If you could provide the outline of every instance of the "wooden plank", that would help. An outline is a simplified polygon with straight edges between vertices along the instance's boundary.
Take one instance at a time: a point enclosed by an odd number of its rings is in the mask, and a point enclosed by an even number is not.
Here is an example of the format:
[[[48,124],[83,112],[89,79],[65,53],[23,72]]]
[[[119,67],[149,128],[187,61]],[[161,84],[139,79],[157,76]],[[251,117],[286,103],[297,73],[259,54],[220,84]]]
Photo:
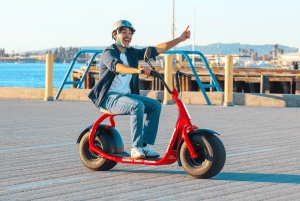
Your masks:
[[[296,78],[295,82],[296,80],[295,94],[300,94],[300,76],[296,77]]]

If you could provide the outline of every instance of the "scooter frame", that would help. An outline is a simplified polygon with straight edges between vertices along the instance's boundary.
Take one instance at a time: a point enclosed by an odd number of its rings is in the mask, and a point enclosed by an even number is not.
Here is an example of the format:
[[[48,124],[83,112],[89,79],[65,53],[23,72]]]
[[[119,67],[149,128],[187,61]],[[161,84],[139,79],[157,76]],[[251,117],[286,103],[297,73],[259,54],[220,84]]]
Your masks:
[[[106,159],[121,163],[133,164],[137,164],[154,165],[154,166],[171,164],[178,160],[178,147],[183,139],[186,144],[191,158],[197,158],[197,155],[189,139],[188,134],[199,127],[192,125],[190,116],[186,108],[179,95],[180,87],[178,91],[175,87],[172,91],[171,91],[159,73],[154,70],[152,72],[158,76],[161,80],[164,85],[167,89],[172,95],[173,99],[177,106],[179,112],[177,122],[174,129],[173,133],[165,154],[162,158],[155,159],[151,158],[140,159],[136,159],[128,157],[122,157],[113,154],[107,153],[95,146],[94,141],[96,131],[101,122],[108,118],[112,127],[115,127],[114,114],[104,113],[93,125],[90,133],[89,140],[89,151],[97,154],[101,156]],[[179,87],[178,75],[183,75],[185,74],[178,71],[176,74],[176,78],[177,86]]]

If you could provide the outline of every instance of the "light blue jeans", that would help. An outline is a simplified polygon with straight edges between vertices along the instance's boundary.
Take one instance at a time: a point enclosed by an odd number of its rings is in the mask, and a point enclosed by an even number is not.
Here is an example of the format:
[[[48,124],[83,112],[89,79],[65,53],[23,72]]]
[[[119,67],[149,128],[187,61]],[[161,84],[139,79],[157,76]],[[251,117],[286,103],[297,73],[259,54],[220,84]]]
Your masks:
[[[161,112],[161,103],[158,101],[144,96],[133,94],[126,94],[126,95],[113,92],[109,92],[106,96],[101,106],[101,108],[105,109],[115,114],[126,114],[130,115],[130,116],[132,147],[142,147],[144,143],[154,145],[157,134],[160,114]],[[145,115],[145,121],[144,118],[144,113]]]

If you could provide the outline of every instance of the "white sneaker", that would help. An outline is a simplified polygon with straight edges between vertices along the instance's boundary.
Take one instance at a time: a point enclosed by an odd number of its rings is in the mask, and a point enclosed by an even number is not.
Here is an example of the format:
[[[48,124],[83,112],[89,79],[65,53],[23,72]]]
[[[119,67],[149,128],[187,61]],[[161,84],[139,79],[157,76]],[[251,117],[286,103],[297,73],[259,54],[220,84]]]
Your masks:
[[[149,146],[145,146],[144,148],[143,146],[143,151],[146,156],[147,157],[152,158],[156,158],[160,156],[157,152],[153,151]]]
[[[145,158],[146,156],[144,152],[143,153],[143,148],[141,147],[134,147],[132,148],[131,149],[131,158]]]

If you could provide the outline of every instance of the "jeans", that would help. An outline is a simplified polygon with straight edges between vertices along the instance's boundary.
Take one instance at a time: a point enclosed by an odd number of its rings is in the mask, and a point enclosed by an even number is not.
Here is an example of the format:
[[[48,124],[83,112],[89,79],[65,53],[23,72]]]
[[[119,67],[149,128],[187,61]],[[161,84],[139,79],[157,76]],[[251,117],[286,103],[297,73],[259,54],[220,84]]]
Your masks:
[[[157,134],[158,128],[159,119],[161,111],[161,103],[158,101],[144,96],[133,94],[121,94],[113,92],[109,92],[106,96],[101,106],[101,108],[105,109],[112,113],[117,114],[126,114],[130,115],[131,133],[132,147],[142,147],[144,143],[154,145]],[[145,115],[145,121],[144,118],[144,113]]]

